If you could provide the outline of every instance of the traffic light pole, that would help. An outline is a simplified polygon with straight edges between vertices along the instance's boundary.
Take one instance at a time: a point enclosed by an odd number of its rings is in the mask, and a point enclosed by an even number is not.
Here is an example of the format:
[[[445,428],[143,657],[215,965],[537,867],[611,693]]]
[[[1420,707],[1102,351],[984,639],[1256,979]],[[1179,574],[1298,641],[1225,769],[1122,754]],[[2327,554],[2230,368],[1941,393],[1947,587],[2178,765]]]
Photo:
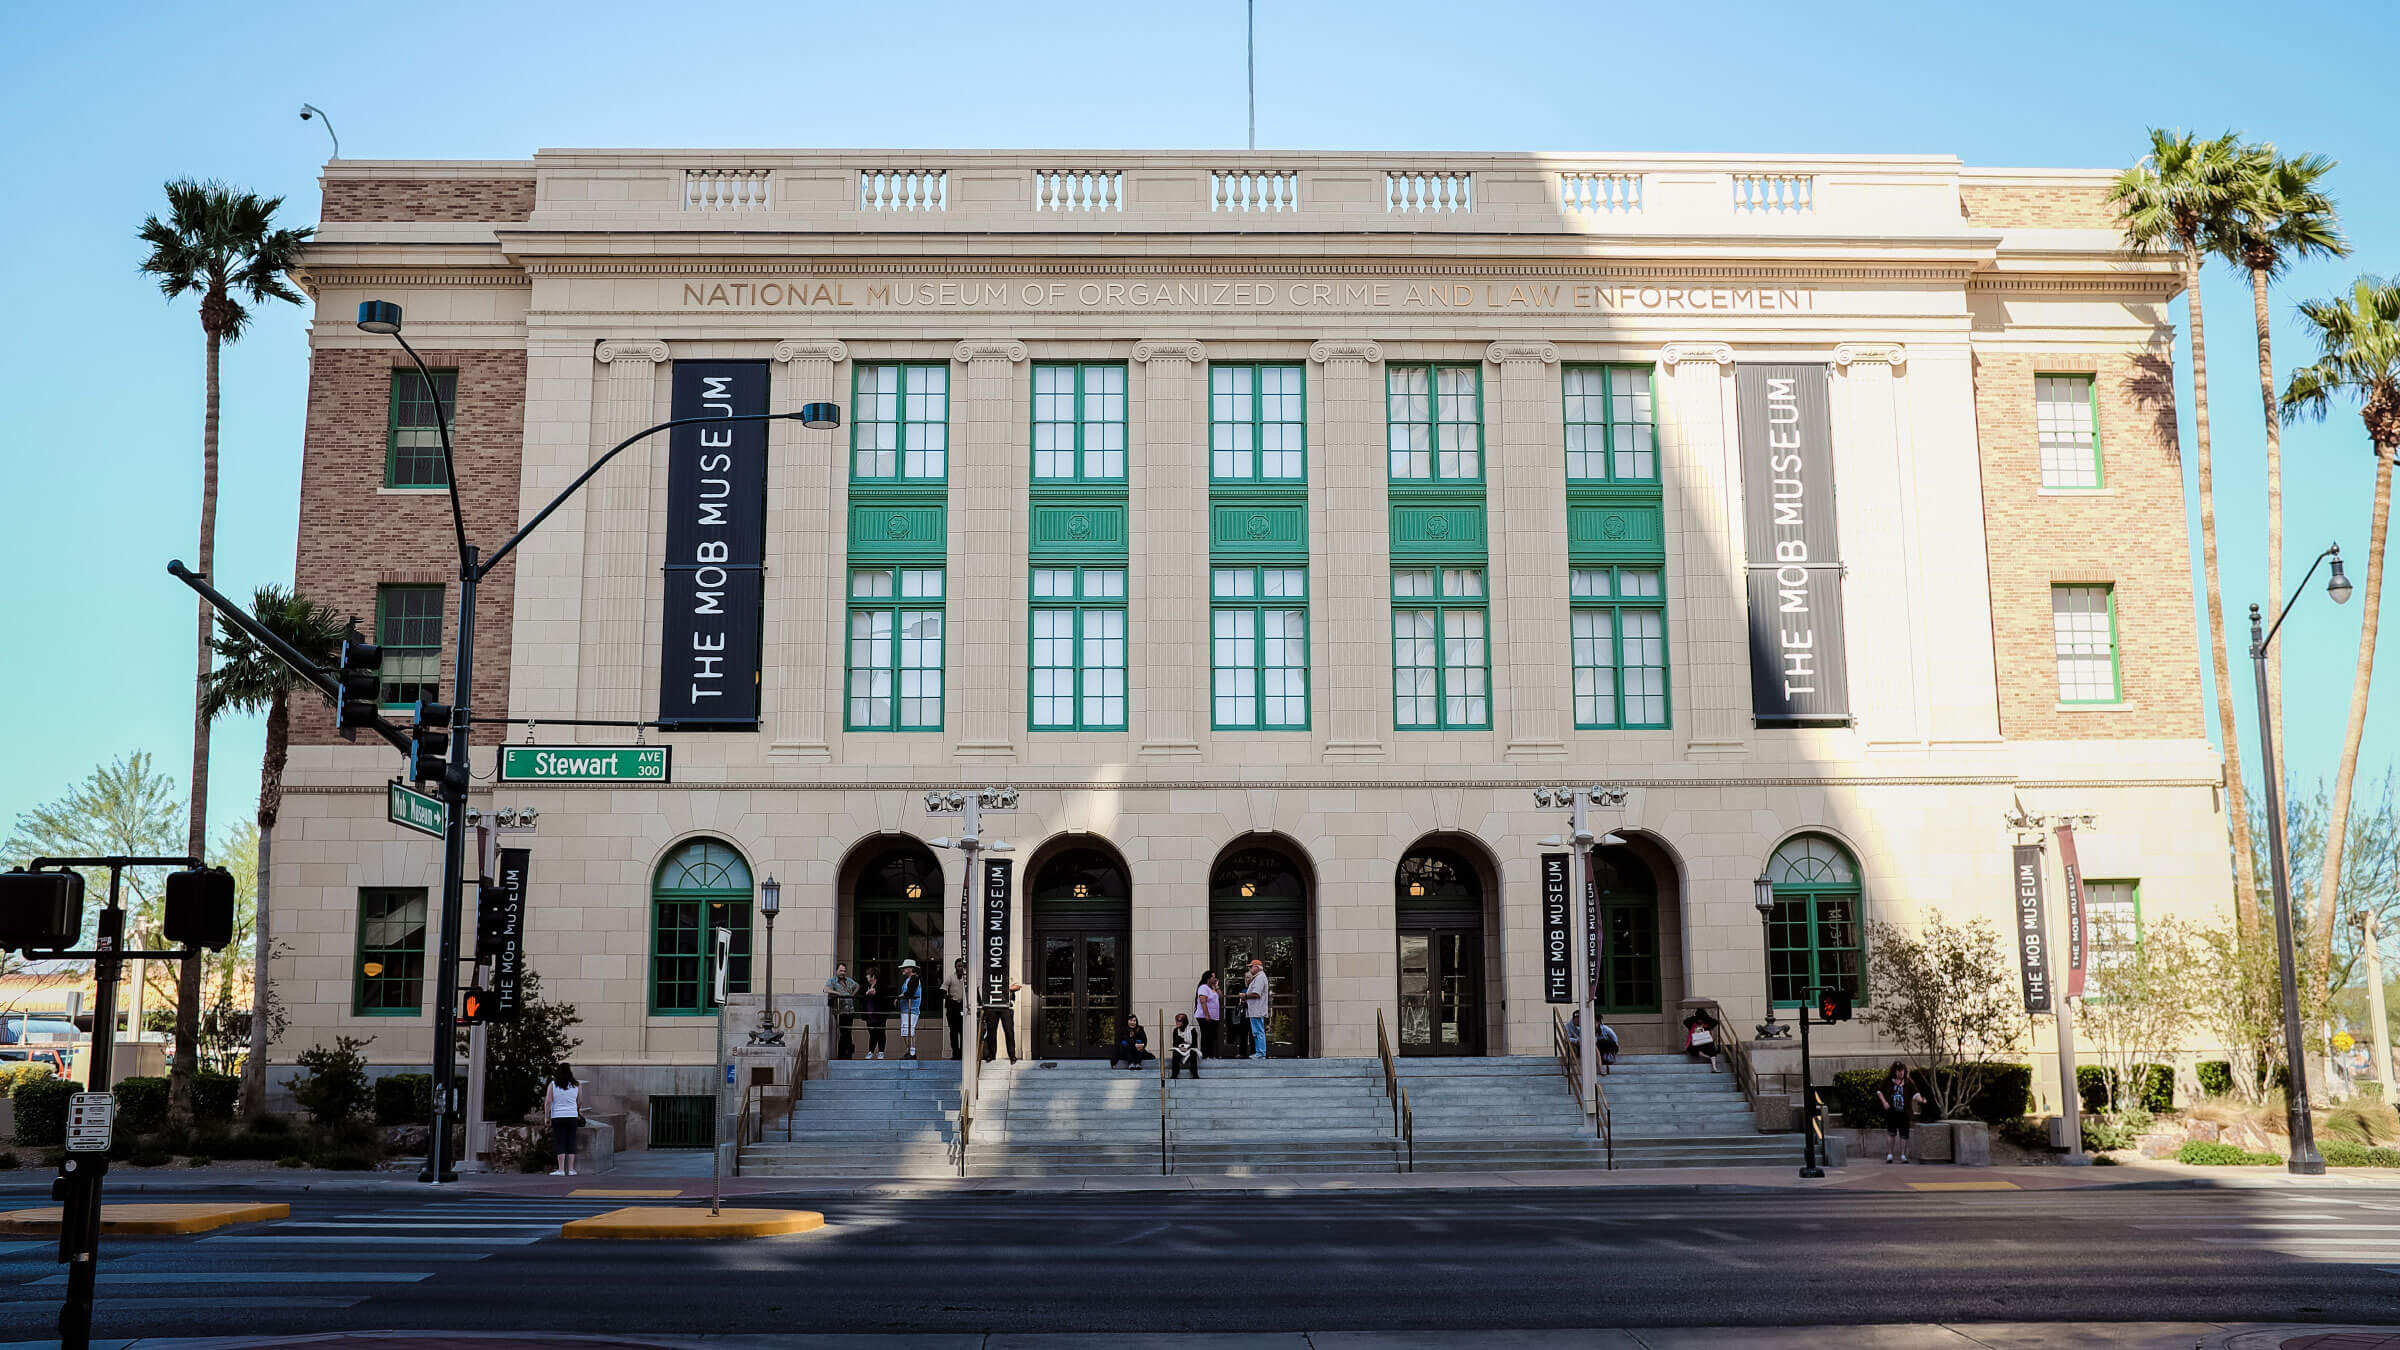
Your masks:
[[[433,1108],[427,1165],[418,1180],[437,1184],[456,1181],[449,1131],[456,1113],[456,1028],[465,855],[466,808],[471,766],[471,714],[476,596],[481,573],[474,546],[462,544],[458,650],[454,673],[451,753],[442,783],[445,806],[444,862],[432,1063]]]
[[[1799,1175],[1804,1178],[1820,1178],[1825,1174],[1819,1162],[1818,1139],[1818,1103],[1814,1087],[1809,1033],[1811,1005],[1820,991],[1812,986],[1806,992],[1806,1000],[1798,1010],[1799,1042],[1802,1065],[1802,1130],[1804,1137],[1804,1166]]]

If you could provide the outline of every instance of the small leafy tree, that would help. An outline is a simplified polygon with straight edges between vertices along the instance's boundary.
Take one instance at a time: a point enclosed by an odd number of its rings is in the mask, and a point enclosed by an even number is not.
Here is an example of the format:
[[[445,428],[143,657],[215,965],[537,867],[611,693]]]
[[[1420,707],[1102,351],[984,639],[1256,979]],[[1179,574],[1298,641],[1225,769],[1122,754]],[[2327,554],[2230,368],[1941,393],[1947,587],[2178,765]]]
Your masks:
[[[567,1033],[581,1021],[574,1004],[543,1000],[539,975],[528,969],[522,979],[520,1015],[515,1022],[490,1024],[487,1032],[486,1118],[504,1123],[519,1123],[542,1100],[543,1088],[556,1066],[568,1060],[581,1041]],[[463,1028],[459,1036],[459,1054],[465,1056],[469,1033]]]
[[[2227,1049],[2234,1094],[2253,1104],[2264,1100],[2284,1055],[2281,986],[2276,940],[2271,926],[2264,924],[2244,942],[2230,925],[2204,930],[2198,939],[2204,962],[2198,975],[2200,1020]],[[2306,919],[2295,903],[2297,976],[2303,1025],[2320,1022],[2326,1013],[2319,983],[2308,972],[2316,949],[2306,941]]]
[[[2076,1015],[2079,1029],[2094,1045],[2107,1082],[2118,1085],[2126,1105],[2140,1104],[2145,1066],[2172,1063],[2172,1055],[2186,1042],[2192,1025],[2201,1019],[2203,1002],[2214,993],[2207,966],[2208,950],[2199,933],[2171,917],[2150,925],[2134,947],[2091,971]]]
[[[1921,930],[1879,921],[1869,923],[1869,982],[1871,1009],[1863,1017],[1903,1047],[1926,1072],[1928,1091],[1940,1118],[1961,1117],[1995,1070],[1989,1065],[1995,1055],[2018,1042],[2024,1026],[2015,991],[2016,974],[1994,924],[1981,918],[1953,926],[1937,912],[1928,912]]]
[[[308,1076],[285,1080],[298,1102],[319,1125],[338,1126],[360,1114],[370,1102],[371,1092],[362,1051],[374,1038],[359,1039],[340,1035],[334,1048],[316,1045],[298,1055],[295,1062]]]

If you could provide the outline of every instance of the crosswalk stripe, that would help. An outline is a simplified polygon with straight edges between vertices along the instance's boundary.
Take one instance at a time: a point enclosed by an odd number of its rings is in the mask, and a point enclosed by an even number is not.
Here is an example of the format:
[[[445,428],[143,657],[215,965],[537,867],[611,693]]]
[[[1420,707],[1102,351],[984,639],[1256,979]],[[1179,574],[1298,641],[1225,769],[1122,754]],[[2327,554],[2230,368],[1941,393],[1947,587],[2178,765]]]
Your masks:
[[[294,1295],[274,1296],[209,1295],[203,1296],[147,1296],[104,1293],[101,1302],[103,1309],[146,1308],[188,1308],[199,1314],[228,1309],[283,1309],[298,1308],[347,1309],[365,1301],[366,1294],[355,1297]],[[56,1295],[44,1295],[37,1299],[0,1297],[0,1305],[29,1302],[56,1303]]]
[[[2242,1238],[2205,1236],[2198,1239],[2205,1243],[2224,1245],[2260,1245],[2280,1248],[2296,1246],[2336,1246],[2352,1249],[2377,1248],[2400,1248],[2400,1237],[2385,1239],[2340,1237],[2309,1238],[2305,1237],[2278,1237],[2256,1240]]]
[[[2324,1222],[2270,1223],[2240,1221],[2225,1226],[2237,1230],[2267,1232],[2369,1231],[2374,1232],[2388,1232],[2400,1237],[2400,1225],[2385,1223],[2334,1223]],[[2141,1231],[2188,1231],[2190,1224],[2139,1224],[2131,1226]]]
[[[189,1271],[161,1271],[127,1275],[125,1280],[143,1285],[182,1284],[228,1285],[279,1284],[335,1284],[344,1283],[389,1284],[415,1283],[431,1278],[433,1272],[398,1272],[385,1270],[337,1271],[258,1271],[244,1270],[236,1273]],[[61,1273],[30,1281],[23,1287],[66,1284],[68,1275]]]
[[[200,1239],[205,1242],[277,1243],[294,1244],[434,1244],[459,1245],[527,1245],[544,1240],[539,1236],[449,1236],[381,1235],[360,1233],[352,1234],[227,1235]]]
[[[278,1230],[298,1228],[373,1229],[451,1229],[467,1227],[481,1227],[493,1229],[546,1229],[558,1226],[558,1219],[544,1221],[526,1222],[495,1222],[483,1220],[440,1222],[289,1220],[273,1222],[269,1227]]]

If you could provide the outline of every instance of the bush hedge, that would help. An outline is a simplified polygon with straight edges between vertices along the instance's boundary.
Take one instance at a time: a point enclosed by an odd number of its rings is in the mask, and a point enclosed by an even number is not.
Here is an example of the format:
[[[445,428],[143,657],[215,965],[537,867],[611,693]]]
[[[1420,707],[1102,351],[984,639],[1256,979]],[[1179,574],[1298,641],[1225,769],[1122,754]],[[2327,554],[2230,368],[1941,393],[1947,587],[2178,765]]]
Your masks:
[[[2196,1078],[2204,1094],[2211,1097],[2228,1095],[2232,1091],[2233,1083],[2231,1062],[2224,1060],[2199,1061],[2195,1066]]]
[[[238,1075],[202,1069],[197,1072],[193,1081],[193,1104],[195,1120],[227,1122],[232,1121],[239,1098],[240,1082]]]
[[[0,1067],[0,1095],[6,1095],[12,1092],[15,1084],[27,1078],[55,1076],[55,1071],[46,1063],[19,1063]]]
[[[2269,1153],[2254,1153],[2230,1144],[2201,1141],[2191,1141],[2184,1144],[2176,1153],[2176,1161],[2187,1164],[2211,1166],[2236,1165],[2269,1165],[2284,1161],[2276,1155]]]
[[[2120,1107],[2137,1107],[2154,1115],[2171,1110],[2173,1105],[2174,1071],[2169,1065],[2146,1064],[2135,1066],[2135,1073],[2141,1085],[2138,1094],[2126,1090],[2113,1070],[2097,1065],[2079,1066],[2077,1073],[2078,1088],[2084,1112],[2097,1113]]]
[[[11,1100],[15,1116],[15,1136],[17,1144],[38,1147],[63,1147],[69,1099],[80,1089],[73,1081],[45,1075],[19,1077],[11,1091]]]
[[[1994,1062],[1975,1066],[1988,1072],[1975,1096],[1966,1103],[1965,1117],[1994,1125],[2024,1115],[2030,1099],[2032,1066],[2024,1064]],[[1865,1069],[1838,1073],[1824,1094],[1828,1107],[1840,1111],[1845,1122],[1854,1128],[1880,1128],[1883,1116],[1874,1099],[1889,1069]],[[1912,1071],[1912,1085],[1931,1102],[1932,1075],[1921,1069]],[[1956,1077],[1965,1066],[1955,1066],[1941,1070],[1944,1076]]]
[[[2344,1167],[2375,1167],[2400,1168],[2400,1149],[2365,1145],[2346,1140],[2333,1139],[2322,1142],[2319,1147],[2321,1156],[2328,1165]]]
[[[135,1076],[122,1079],[116,1087],[116,1134],[121,1137],[136,1137],[156,1132],[165,1126],[168,1107],[168,1079],[164,1077]]]
[[[433,1106],[430,1074],[407,1073],[388,1075],[377,1080],[374,1089],[374,1117],[378,1125],[390,1126],[430,1124]]]

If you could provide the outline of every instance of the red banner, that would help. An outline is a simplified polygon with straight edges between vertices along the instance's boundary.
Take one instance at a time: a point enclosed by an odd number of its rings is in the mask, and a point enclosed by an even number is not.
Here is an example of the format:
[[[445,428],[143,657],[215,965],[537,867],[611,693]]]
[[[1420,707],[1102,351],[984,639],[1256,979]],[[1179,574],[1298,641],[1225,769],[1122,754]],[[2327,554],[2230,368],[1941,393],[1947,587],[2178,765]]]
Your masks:
[[[2067,998],[2083,997],[2087,962],[2087,934],[2084,887],[2071,824],[2061,822],[2055,830],[2066,882],[2068,907],[2067,918],[2069,957]]]

